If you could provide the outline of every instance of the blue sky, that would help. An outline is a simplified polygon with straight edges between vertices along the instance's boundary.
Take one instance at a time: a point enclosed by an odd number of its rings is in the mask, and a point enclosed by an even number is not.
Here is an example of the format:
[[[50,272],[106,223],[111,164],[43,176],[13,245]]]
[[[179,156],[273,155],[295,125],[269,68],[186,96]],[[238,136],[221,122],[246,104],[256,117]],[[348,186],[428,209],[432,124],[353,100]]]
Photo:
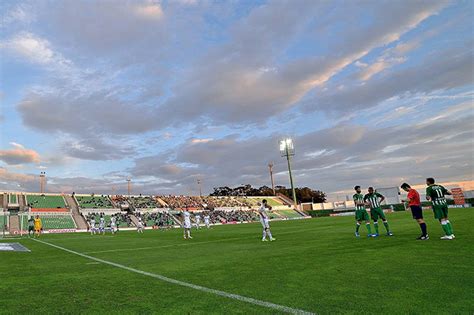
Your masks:
[[[444,181],[473,180],[473,4],[469,1],[450,2],[438,1],[193,1],[40,1],[5,1],[1,3],[2,21],[0,25],[1,83],[0,190],[38,190],[38,173],[46,170],[49,190],[59,192],[126,192],[126,177],[132,177],[135,193],[198,193],[196,179],[202,179],[206,193],[216,186],[242,184],[269,185],[267,163],[275,162],[276,184],[289,185],[285,162],[278,154],[278,139],[287,136],[294,138],[297,154],[294,160],[296,186],[308,186],[332,193],[346,191],[355,185],[394,186],[404,181],[420,183],[429,175]]]

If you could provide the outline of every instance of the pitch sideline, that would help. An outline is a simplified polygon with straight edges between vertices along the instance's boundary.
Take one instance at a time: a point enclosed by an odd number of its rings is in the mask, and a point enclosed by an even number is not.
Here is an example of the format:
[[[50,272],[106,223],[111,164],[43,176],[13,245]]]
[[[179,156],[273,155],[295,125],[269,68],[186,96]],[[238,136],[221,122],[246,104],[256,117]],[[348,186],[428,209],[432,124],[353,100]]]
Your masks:
[[[91,256],[68,249],[60,246],[37,239],[31,239],[31,240],[77,255],[94,261],[112,266],[132,272],[147,276],[177,285],[194,289],[200,291],[236,300],[280,311],[291,314],[312,315],[314,313],[269,302],[247,297],[201,286],[178,280],[164,276],[140,270]]]

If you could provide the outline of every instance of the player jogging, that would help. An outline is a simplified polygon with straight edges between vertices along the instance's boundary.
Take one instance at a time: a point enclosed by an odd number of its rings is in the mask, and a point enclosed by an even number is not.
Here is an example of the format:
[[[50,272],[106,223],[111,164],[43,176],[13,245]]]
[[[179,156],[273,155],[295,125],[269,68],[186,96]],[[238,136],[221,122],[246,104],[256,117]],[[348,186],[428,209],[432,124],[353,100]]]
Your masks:
[[[276,239],[272,237],[272,236],[269,224],[269,220],[268,215],[266,211],[267,207],[270,211],[272,209],[271,206],[267,205],[267,202],[264,198],[261,203],[261,205],[258,211],[260,217],[260,221],[263,227],[262,237],[262,241],[267,241],[266,237],[268,236],[270,241],[275,241]]]
[[[140,216],[138,219],[137,229],[137,233],[143,233],[144,227],[142,220],[142,219]]]
[[[35,237],[39,237],[41,233],[42,229],[42,222],[39,216],[38,214],[34,220],[34,223]]]
[[[364,197],[364,202],[368,203],[371,210],[371,217],[374,223],[375,233],[373,236],[378,237],[379,235],[378,220],[379,216],[382,220],[386,230],[388,236],[393,236],[393,233],[390,231],[389,226],[384,213],[380,205],[385,199],[385,197],[379,193],[374,191],[374,187],[368,187],[368,193]]]
[[[201,216],[198,214],[195,215],[196,229],[199,229],[200,227],[200,222]]]
[[[446,235],[441,237],[442,240],[451,240],[455,238],[453,231],[452,225],[448,219],[448,209],[447,202],[444,196],[453,194],[444,187],[440,185],[436,185],[434,178],[427,178],[425,183],[429,186],[426,189],[426,196],[427,200],[431,200],[434,214],[434,217],[439,220],[444,231]]]
[[[209,214],[206,214],[204,217],[204,222],[207,229],[211,228],[210,227],[210,218]]]
[[[92,217],[90,220],[90,231],[91,235],[96,234],[96,230],[95,223],[96,225],[95,221],[95,217]]]
[[[115,216],[112,216],[111,219],[110,227],[112,235],[113,234],[115,234],[116,230],[116,221]]]
[[[191,234],[191,223],[190,214],[187,209],[183,212],[183,223],[184,235],[184,239],[192,239]]]
[[[364,201],[364,197],[361,193],[361,187],[359,186],[355,186],[354,188],[356,192],[353,196],[354,204],[355,202],[356,212],[355,210],[356,227],[355,236],[360,238],[359,229],[362,221],[366,221],[366,226],[368,233],[367,237],[372,237],[370,222],[369,216],[366,210],[366,205]]]
[[[420,227],[422,234],[416,240],[428,240],[429,238],[427,231],[427,226],[423,219],[423,216],[421,204],[420,197],[419,193],[408,184],[404,183],[400,186],[404,191],[408,192],[407,196],[407,200],[402,201],[408,203],[412,213],[413,218],[417,221]]]
[[[28,237],[31,237],[31,234],[35,235],[34,234],[34,225],[35,221],[33,217],[34,216],[31,216],[28,221]]]
[[[99,221],[99,233],[105,234],[105,219],[101,214]]]

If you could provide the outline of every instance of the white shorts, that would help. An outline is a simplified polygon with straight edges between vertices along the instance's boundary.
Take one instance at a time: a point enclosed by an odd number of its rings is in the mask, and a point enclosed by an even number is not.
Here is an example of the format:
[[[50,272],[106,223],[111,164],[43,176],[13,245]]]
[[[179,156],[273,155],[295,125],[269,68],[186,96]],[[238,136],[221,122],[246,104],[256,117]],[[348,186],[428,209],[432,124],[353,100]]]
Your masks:
[[[185,229],[190,229],[191,227],[191,222],[187,220],[185,220],[183,226]]]
[[[260,220],[260,221],[263,227],[264,228],[268,228],[266,229],[270,228],[269,223],[269,219],[267,218],[263,219],[262,217]]]

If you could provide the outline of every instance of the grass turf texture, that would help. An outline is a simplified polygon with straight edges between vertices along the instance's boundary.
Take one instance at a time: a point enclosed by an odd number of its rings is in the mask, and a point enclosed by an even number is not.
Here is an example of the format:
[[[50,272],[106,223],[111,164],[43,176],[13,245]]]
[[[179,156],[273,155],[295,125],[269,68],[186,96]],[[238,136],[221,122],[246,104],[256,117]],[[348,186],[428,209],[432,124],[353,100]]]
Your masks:
[[[424,211],[431,240],[423,242],[414,240],[419,234],[419,227],[408,212],[389,214],[388,219],[395,236],[366,239],[365,227],[361,226],[362,238],[353,237],[354,223],[353,217],[332,217],[270,223],[277,242],[261,242],[261,224],[246,224],[214,227],[210,230],[193,230],[194,239],[184,241],[181,230],[159,231],[146,230],[141,236],[135,232],[121,232],[117,235],[93,236],[87,234],[43,235],[42,240],[79,252],[141,270],[223,291],[321,314],[347,313],[354,314],[472,314],[474,310],[474,270],[471,265],[474,260],[474,209],[450,209],[450,216],[457,238],[452,241],[441,241],[442,230],[430,211]],[[87,259],[28,239],[2,241],[19,242],[29,248],[31,252],[0,252],[0,270],[1,278],[0,313],[98,313],[111,312],[122,313],[223,314],[276,314],[278,311],[179,286]]]

